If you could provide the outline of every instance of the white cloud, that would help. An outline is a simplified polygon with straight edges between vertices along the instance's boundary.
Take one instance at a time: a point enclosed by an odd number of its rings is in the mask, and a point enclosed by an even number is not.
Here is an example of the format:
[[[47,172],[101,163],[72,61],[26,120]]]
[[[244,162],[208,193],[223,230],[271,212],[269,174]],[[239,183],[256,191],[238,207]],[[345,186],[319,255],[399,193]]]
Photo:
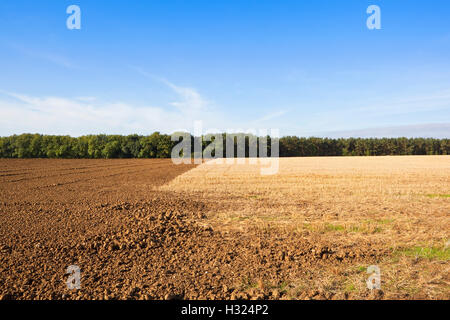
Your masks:
[[[180,105],[189,110],[189,112],[181,109],[169,110],[165,108],[153,106],[137,106],[124,102],[106,103],[94,97],[84,97],[70,98],[50,96],[46,97],[38,97],[15,93],[0,91],[4,96],[0,101],[0,136],[24,133],[67,134],[74,136],[103,133],[112,134],[147,134],[157,131],[165,133],[170,133],[181,130],[192,131],[194,121],[201,120],[206,124],[215,126],[224,118],[213,111],[204,111],[203,100],[192,92],[175,86],[180,99]]]
[[[318,136],[336,138],[360,137],[363,138],[404,137],[440,138],[450,138],[450,123],[426,123],[424,124],[419,124],[399,126],[391,126],[353,130],[319,133],[315,135]]]
[[[130,66],[130,67],[145,77],[159,82],[164,84],[171,89],[178,95],[181,100],[169,103],[184,113],[201,112],[208,110],[212,103],[212,102],[204,98],[196,89],[188,87],[183,87],[175,84],[167,80],[167,79],[155,76],[143,70],[142,68],[134,66]]]
[[[253,121],[255,123],[267,122],[268,121],[281,117],[288,113],[288,111],[284,110],[280,110],[282,111],[278,111],[267,114]]]
[[[203,111],[207,109],[207,107],[210,103],[201,96],[196,90],[192,88],[184,87],[177,86],[173,84],[166,80],[163,81],[175,92],[183,99],[177,102],[173,102],[170,104],[177,108],[184,113],[191,112],[196,112]]]
[[[73,61],[66,57],[62,55],[52,52],[47,52],[33,49],[32,50],[21,45],[16,44],[12,44],[8,46],[17,51],[21,54],[29,57],[37,59],[44,60],[59,66],[70,69],[74,69],[78,68]]]
[[[0,91],[5,96],[10,99],[0,99],[0,135],[7,135],[28,132],[33,132],[49,134],[69,134],[74,136],[103,133],[112,134],[146,134],[156,131],[167,133],[183,130],[191,131],[195,121],[202,121],[207,124],[214,126],[224,119],[223,115],[219,115],[217,111],[212,110],[211,103],[207,100],[196,90],[192,88],[179,86],[165,79],[155,77],[136,67],[131,67],[144,76],[163,83],[175,93],[178,99],[166,105],[176,108],[166,108],[159,106],[138,106],[128,103],[119,101],[111,103],[104,102],[95,97],[82,97],[71,98],[51,96],[45,97],[38,97],[4,91]]]
[[[356,132],[356,130],[364,130],[368,128],[376,128],[413,125],[415,123],[436,123],[441,121],[450,111],[450,89],[446,89],[438,92],[425,92],[421,94],[412,95],[406,98],[395,98],[388,99],[384,97],[377,100],[373,99],[369,99],[365,105],[359,101],[336,101],[335,106],[327,108],[329,110],[314,112],[314,105],[310,110],[306,109],[302,114],[297,115],[299,120],[296,125],[291,126],[293,133],[307,136],[314,135],[319,135],[331,132]]]
[[[134,107],[128,104],[119,102],[109,104],[56,97],[32,97],[15,94],[10,94],[16,101],[0,100],[0,112],[2,116],[0,120],[0,134],[7,135],[15,133],[34,132],[52,134],[69,134],[75,136],[92,133],[116,133],[120,134],[133,133],[148,133],[157,129],[169,131],[173,125],[179,126],[183,119],[180,115],[155,107]]]

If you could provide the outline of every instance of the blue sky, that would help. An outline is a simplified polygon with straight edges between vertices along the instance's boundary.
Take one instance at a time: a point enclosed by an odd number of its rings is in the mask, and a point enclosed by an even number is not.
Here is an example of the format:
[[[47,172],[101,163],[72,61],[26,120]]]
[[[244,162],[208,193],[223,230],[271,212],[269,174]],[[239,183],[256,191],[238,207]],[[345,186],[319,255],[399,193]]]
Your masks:
[[[450,137],[450,2],[446,0],[420,1],[413,0],[279,1],[195,1],[49,0],[45,1],[1,0],[0,8],[0,136],[27,132],[77,135],[96,133],[120,134],[161,132],[170,133],[176,130],[192,130],[195,120],[202,120],[204,130],[238,131],[278,128],[281,135],[318,136],[423,136]],[[73,3],[81,8],[81,30],[68,30],[66,26],[66,8]],[[381,30],[368,30],[366,8],[373,3],[381,8]]]

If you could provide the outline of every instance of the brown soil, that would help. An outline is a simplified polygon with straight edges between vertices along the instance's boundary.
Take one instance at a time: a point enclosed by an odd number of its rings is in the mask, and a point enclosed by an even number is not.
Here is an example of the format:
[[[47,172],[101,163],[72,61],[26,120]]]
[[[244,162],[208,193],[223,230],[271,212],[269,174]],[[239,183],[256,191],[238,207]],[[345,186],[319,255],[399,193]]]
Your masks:
[[[392,247],[373,237],[339,238],[324,236],[322,232],[297,232],[275,228],[264,228],[252,223],[245,229],[222,227],[210,219],[224,208],[220,201],[210,201],[197,195],[166,187],[171,180],[195,167],[190,165],[176,166],[169,160],[0,160],[0,298],[7,299],[263,299],[430,298],[448,298],[448,284],[442,288],[442,270],[449,267],[446,260],[436,267],[435,261],[422,260],[414,262],[414,266],[429,267],[433,279],[441,290],[415,291],[408,286],[396,290],[372,292],[364,288],[367,275],[364,268],[372,264],[382,264],[393,257]],[[68,290],[66,269],[70,264],[81,267],[81,290]],[[403,278],[406,268],[411,268],[410,261],[401,256],[396,263],[405,263],[405,268],[392,271],[392,277]],[[414,283],[408,270],[406,277],[407,284]],[[268,201],[264,208],[273,208]],[[230,203],[223,204],[229,211]]]

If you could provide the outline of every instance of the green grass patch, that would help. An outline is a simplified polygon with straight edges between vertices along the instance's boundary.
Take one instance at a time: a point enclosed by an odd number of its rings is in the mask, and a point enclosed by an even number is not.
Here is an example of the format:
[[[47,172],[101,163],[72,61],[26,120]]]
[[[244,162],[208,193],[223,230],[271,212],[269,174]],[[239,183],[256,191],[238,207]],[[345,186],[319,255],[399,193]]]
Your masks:
[[[246,216],[234,216],[229,218],[233,221],[242,221],[250,219],[250,217]]]
[[[325,227],[325,231],[328,232],[336,231],[337,232],[341,232],[362,233],[378,233],[382,232],[382,228],[380,227],[370,227],[370,224],[366,225],[356,226],[358,225],[349,226],[326,224]]]
[[[349,283],[347,284],[346,285],[344,289],[346,293],[347,291],[348,293],[356,291],[356,288],[354,284],[350,283]]]
[[[328,231],[344,231],[345,229],[345,227],[341,225],[337,225],[327,224],[325,226],[325,230]]]
[[[266,221],[275,221],[280,220],[280,217],[274,216],[259,216],[260,219]]]
[[[349,229],[350,232],[354,232],[356,233],[360,232],[364,232],[364,229],[358,226],[351,226]]]
[[[373,233],[378,233],[382,232],[382,228],[381,227],[377,227],[373,229],[372,232]]]
[[[247,289],[252,288],[256,288],[257,286],[256,280],[255,282],[250,276],[246,276],[241,279],[241,285],[242,289],[246,290]]]
[[[287,293],[291,283],[285,280],[280,283],[277,284],[265,282],[264,285],[265,288],[272,289],[276,289],[280,292],[279,293],[283,294]],[[297,287],[297,289],[301,289],[301,287]]]
[[[417,246],[415,247],[402,249],[398,250],[398,253],[406,256],[420,258],[424,258],[432,260],[434,259],[444,261],[450,261],[450,248],[440,247],[423,247]]]
[[[427,194],[426,196],[430,198],[450,198],[450,194]]]
[[[366,272],[367,271],[367,267],[365,266],[359,266],[357,269],[357,270],[359,273]]]
[[[286,293],[289,283],[287,281],[283,281],[279,286],[280,292],[282,293]]]
[[[382,225],[389,224],[390,224],[394,222],[394,219],[379,219],[375,221],[379,224],[384,224]]]

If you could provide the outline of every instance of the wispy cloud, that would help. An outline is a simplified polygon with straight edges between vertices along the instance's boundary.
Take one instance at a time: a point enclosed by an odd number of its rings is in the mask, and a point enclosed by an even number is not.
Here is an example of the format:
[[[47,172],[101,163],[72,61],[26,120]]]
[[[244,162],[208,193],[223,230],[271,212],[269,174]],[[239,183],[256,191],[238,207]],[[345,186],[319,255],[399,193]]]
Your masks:
[[[381,104],[374,105],[360,108],[358,111],[365,112],[375,112],[379,115],[381,113],[391,115],[409,113],[417,112],[438,110],[439,109],[450,108],[450,90],[443,90],[445,91],[437,92],[425,95],[419,95],[408,99],[404,99],[392,101],[386,101]]]
[[[120,101],[110,103],[94,97],[81,97],[71,98],[51,96],[39,97],[4,91],[0,90],[0,135],[20,134],[26,132],[52,134],[68,134],[74,136],[103,133],[112,134],[146,134],[156,131],[167,133],[183,130],[192,131],[194,122],[199,120],[208,125],[215,126],[223,122],[223,118],[214,113],[204,112],[197,114],[184,113],[177,109],[171,110],[162,107],[145,105],[140,106]]]
[[[281,110],[279,111],[273,112],[265,115],[253,121],[253,123],[260,123],[269,121],[283,116],[287,114],[289,112],[285,110]]]
[[[179,109],[179,110],[183,112],[193,112],[204,111],[209,106],[210,102],[203,98],[196,90],[192,88],[184,87],[177,86],[166,80],[162,81],[168,86],[182,98],[181,101],[173,102],[170,104]]]
[[[70,69],[74,69],[78,68],[74,62],[66,56],[53,52],[48,52],[40,50],[27,48],[23,46],[14,44],[8,46],[23,55],[36,59],[43,60],[62,67]]]
[[[432,123],[440,121],[435,115],[441,114],[443,116],[448,115],[450,111],[450,89],[435,92],[418,94],[405,98],[384,98],[377,101],[368,99],[368,102],[364,105],[360,102],[352,102],[338,101],[326,110],[315,112],[307,110],[302,114],[297,126],[293,126],[297,134],[308,135],[324,132],[341,132],[376,127],[411,125],[418,122],[417,118],[426,115],[426,119],[423,119],[423,123]],[[401,123],[399,119],[403,119]]]
[[[182,112],[185,113],[200,112],[205,111],[211,106],[212,102],[203,97],[196,89],[189,87],[178,86],[164,78],[153,75],[147,72],[141,68],[134,66],[129,66],[134,70],[145,77],[154,81],[157,81],[164,84],[179,96],[180,101],[176,101],[169,103],[178,109]]]
[[[420,124],[398,126],[393,126],[370,128],[356,130],[352,130],[328,132],[320,132],[314,135],[318,136],[334,138],[339,138],[358,137],[365,138],[402,137],[420,137],[427,138],[425,137],[440,138],[450,138],[450,123],[426,123]]]
[[[211,109],[211,102],[204,98],[196,89],[177,85],[166,79],[154,76],[137,67],[131,67],[145,77],[163,84],[175,93],[177,100],[169,102],[165,106],[139,105],[120,101],[114,102],[106,102],[96,97],[84,96],[72,98],[52,96],[32,96],[14,92],[0,91],[6,99],[0,99],[0,135],[28,132],[35,132],[51,134],[68,134],[77,136],[90,133],[129,134],[134,133],[145,134],[155,131],[170,133],[182,130],[191,131],[195,121],[202,121],[209,126],[216,126],[223,123],[224,116]]]
[[[107,103],[94,99],[74,99],[58,97],[35,97],[14,93],[7,93],[5,99],[0,100],[0,112],[2,116],[0,120],[0,135],[7,135],[28,132],[34,132],[50,134],[68,134],[76,136],[92,133],[126,134],[135,133],[145,134],[155,131],[170,132],[180,127],[187,127],[186,118],[178,112],[171,112],[158,107],[148,106],[134,106],[130,104],[121,102]]]
[[[396,99],[379,101],[375,103],[368,103],[367,105],[350,108],[333,108],[333,111],[326,111],[315,114],[321,116],[346,117],[350,115],[354,116],[359,115],[364,115],[365,117],[374,116],[380,117],[381,116],[388,116],[413,113],[426,111],[430,112],[434,110],[446,109],[450,109],[450,90],[443,90],[443,91],[413,96],[406,99]]]

